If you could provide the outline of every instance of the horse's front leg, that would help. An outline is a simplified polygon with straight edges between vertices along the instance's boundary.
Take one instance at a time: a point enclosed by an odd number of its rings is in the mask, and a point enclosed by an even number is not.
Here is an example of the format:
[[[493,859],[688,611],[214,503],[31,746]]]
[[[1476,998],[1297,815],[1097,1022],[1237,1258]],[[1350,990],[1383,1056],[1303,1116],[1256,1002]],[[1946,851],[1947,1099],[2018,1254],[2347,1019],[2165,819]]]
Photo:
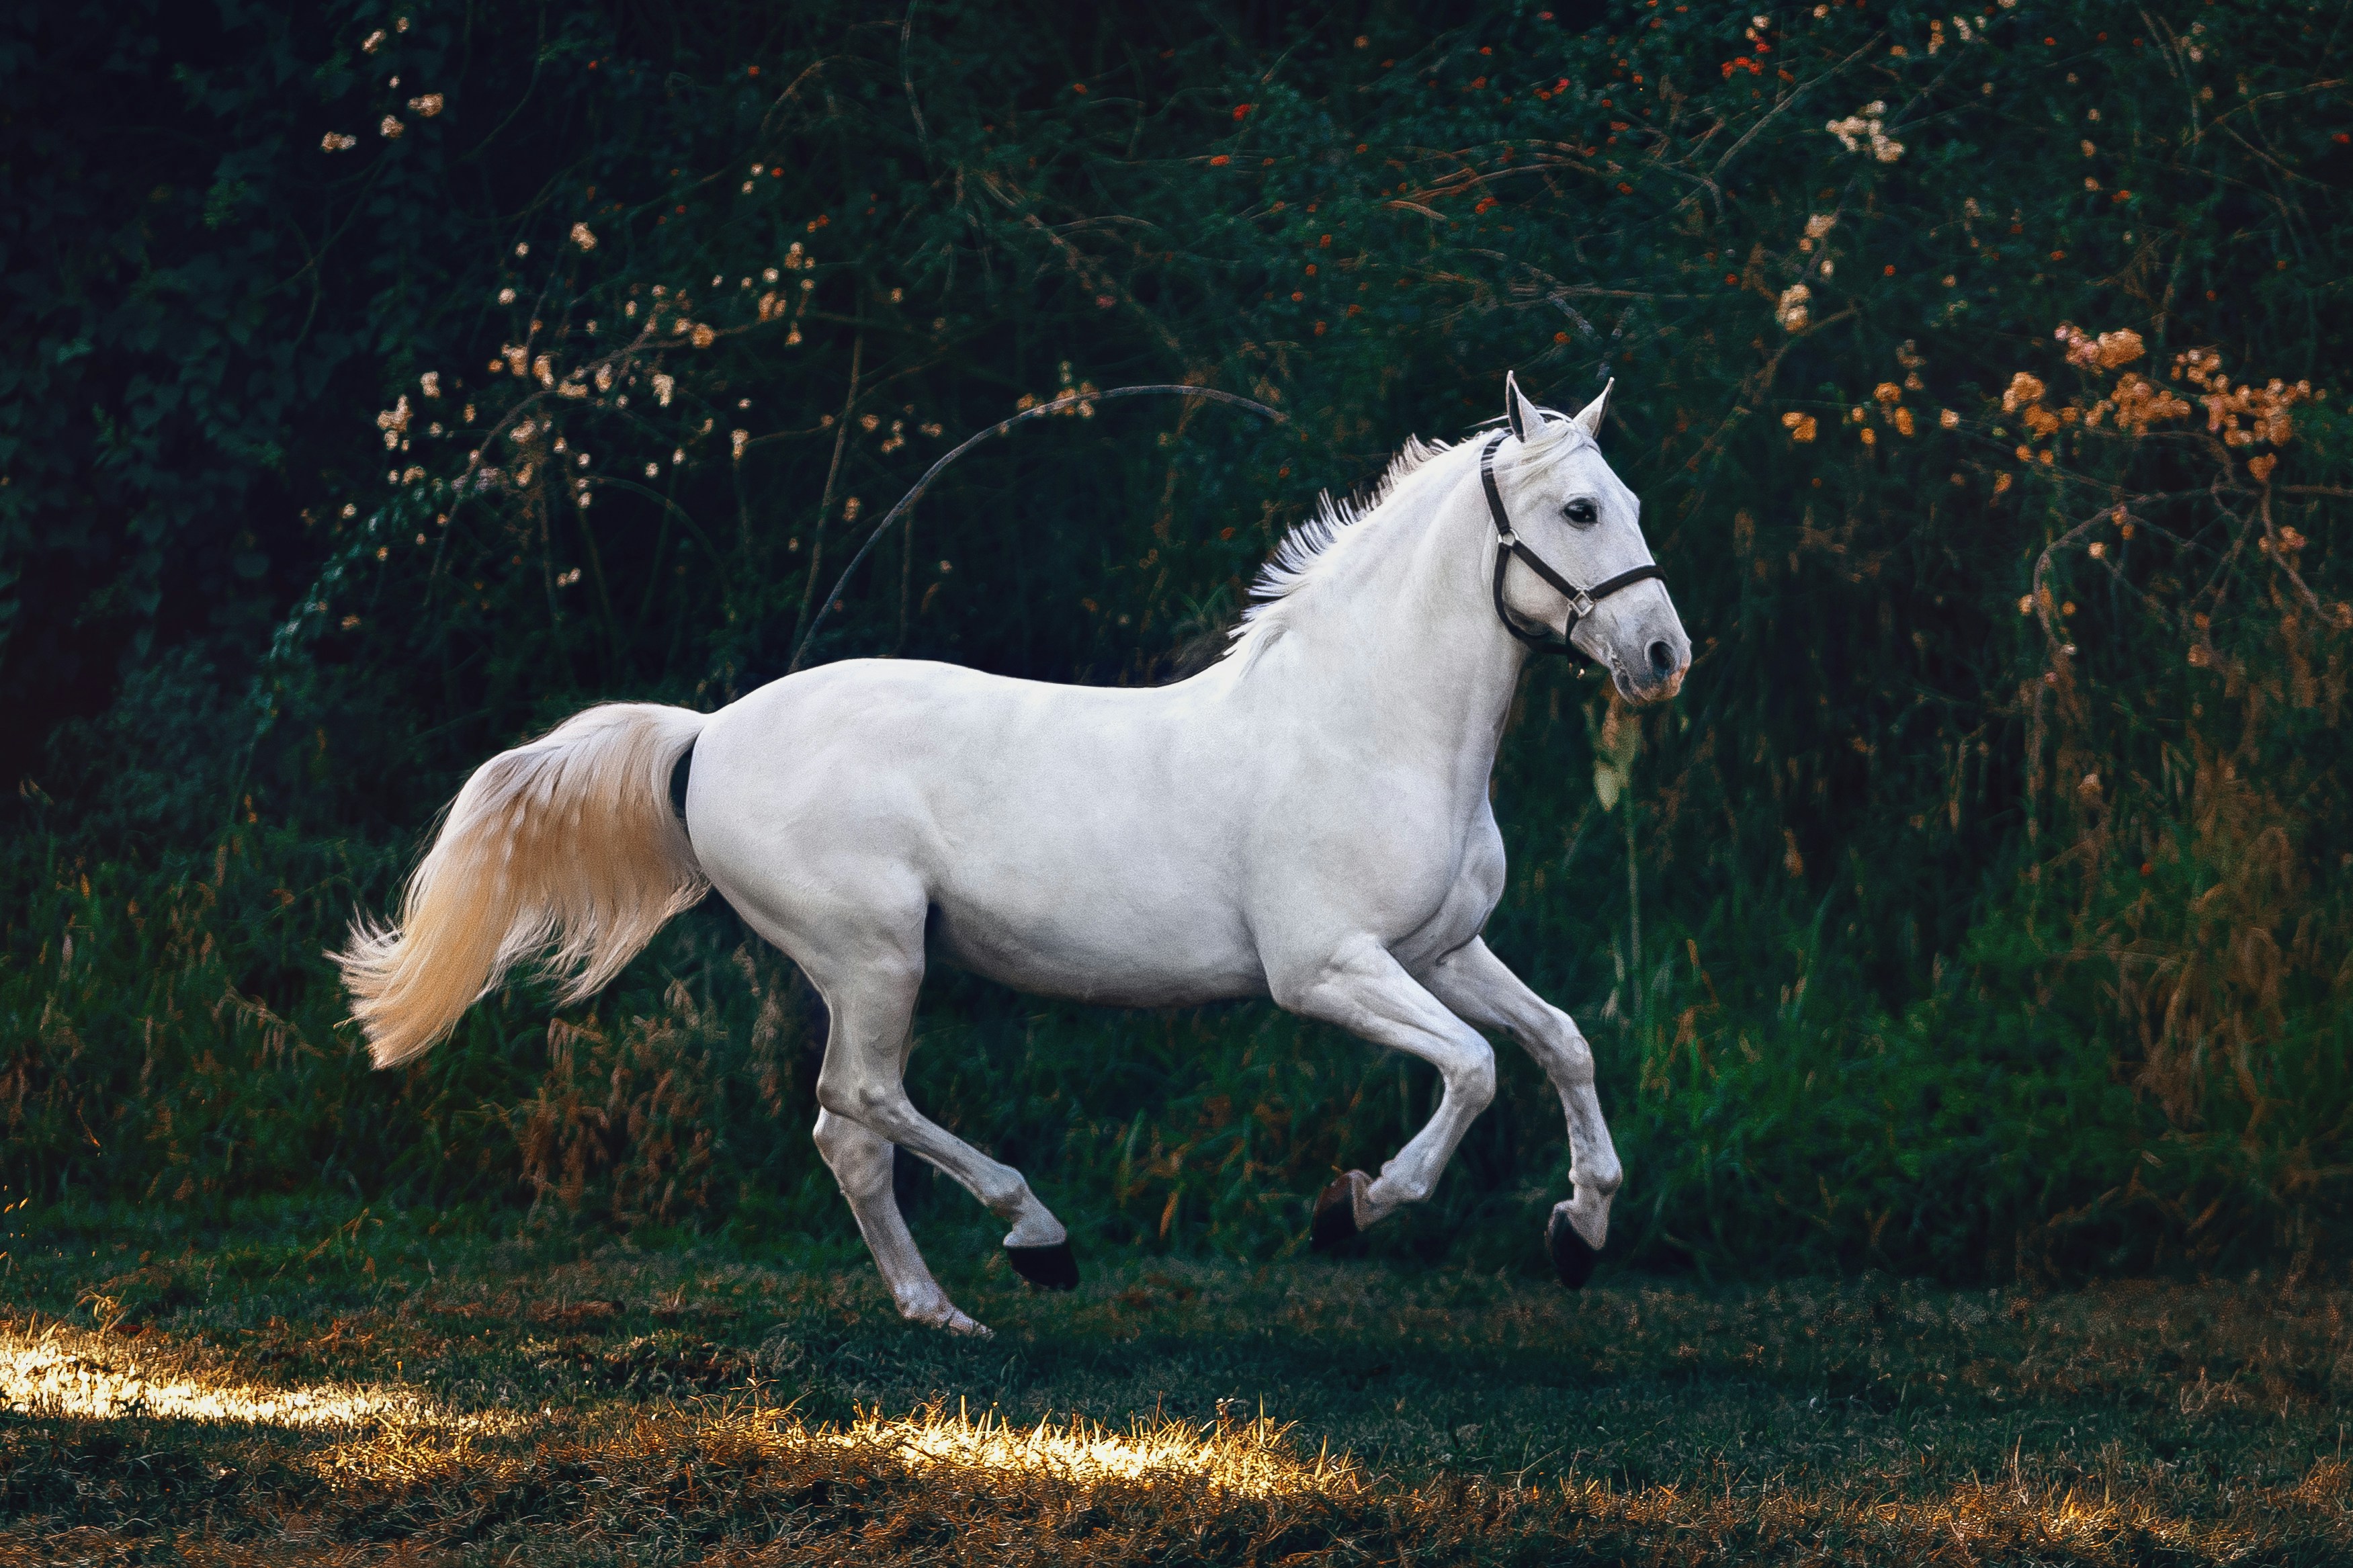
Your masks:
[[[1415,1055],[1437,1067],[1443,1085],[1440,1105],[1426,1125],[1373,1178],[1351,1171],[1330,1189],[1318,1206],[1312,1238],[1320,1250],[1412,1203],[1428,1198],[1471,1123],[1492,1101],[1496,1089],[1493,1054],[1484,1038],[1430,994],[1374,937],[1362,934],[1317,960],[1270,967],[1271,988],[1277,1003],[1292,1012],[1338,1025],[1372,1042]]]
[[[1476,939],[1434,963],[1420,978],[1433,994],[1469,1024],[1508,1033],[1540,1063],[1563,1100],[1571,1150],[1573,1196],[1556,1205],[1547,1227],[1547,1246],[1563,1282],[1573,1289],[1584,1284],[1607,1237],[1610,1203],[1622,1183],[1622,1171],[1597,1098],[1593,1053],[1570,1016],[1535,994]]]

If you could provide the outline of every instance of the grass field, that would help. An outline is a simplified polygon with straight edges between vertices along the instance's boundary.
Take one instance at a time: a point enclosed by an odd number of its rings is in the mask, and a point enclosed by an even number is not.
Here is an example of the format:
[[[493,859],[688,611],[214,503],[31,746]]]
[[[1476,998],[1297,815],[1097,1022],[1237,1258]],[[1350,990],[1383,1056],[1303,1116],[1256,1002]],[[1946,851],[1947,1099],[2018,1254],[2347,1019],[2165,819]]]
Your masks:
[[[201,1233],[178,1213],[12,1215],[0,1342],[0,1563],[2339,1563],[2353,1559],[2353,1496],[2337,1399],[2353,1378],[2352,1293],[2273,1282],[2107,1286],[2080,1293],[1950,1292],[1873,1279],[1713,1289],[1605,1270],[1582,1296],[1529,1279],[1297,1259],[1255,1268],[1095,1255],[1077,1295],[1044,1298],[1013,1281],[982,1231],[928,1226],[949,1286],[998,1332],[977,1343],[902,1327],[861,1255],[824,1246],[797,1256],[580,1234],[433,1235],[423,1218],[265,1208]]]

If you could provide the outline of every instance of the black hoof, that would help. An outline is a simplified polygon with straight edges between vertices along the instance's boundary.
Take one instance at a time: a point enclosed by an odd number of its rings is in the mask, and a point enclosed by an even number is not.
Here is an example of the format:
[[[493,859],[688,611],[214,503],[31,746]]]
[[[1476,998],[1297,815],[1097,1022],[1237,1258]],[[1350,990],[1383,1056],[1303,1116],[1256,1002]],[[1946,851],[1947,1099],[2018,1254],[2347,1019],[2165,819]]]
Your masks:
[[[1079,1281],[1079,1273],[1071,1247],[1066,1241],[1048,1246],[1028,1247],[1006,1246],[1005,1252],[1015,1271],[1030,1283],[1043,1289],[1064,1291],[1074,1289]]]
[[[1546,1247],[1561,1283],[1566,1289],[1576,1289],[1585,1285],[1594,1271],[1599,1254],[1577,1231],[1564,1214],[1556,1211],[1549,1220],[1546,1234]]]
[[[1362,1172],[1352,1171],[1336,1179],[1319,1196],[1312,1217],[1310,1237],[1311,1250],[1321,1253],[1333,1251],[1361,1235],[1356,1217],[1356,1198],[1358,1186],[1368,1180]]]

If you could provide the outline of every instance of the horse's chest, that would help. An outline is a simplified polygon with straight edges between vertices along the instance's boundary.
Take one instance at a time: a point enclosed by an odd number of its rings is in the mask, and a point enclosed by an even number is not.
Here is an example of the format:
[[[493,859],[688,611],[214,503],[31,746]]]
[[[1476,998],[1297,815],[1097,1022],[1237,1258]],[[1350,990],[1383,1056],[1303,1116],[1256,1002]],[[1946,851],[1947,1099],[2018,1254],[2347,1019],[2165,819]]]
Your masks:
[[[1480,934],[1499,899],[1504,881],[1500,844],[1491,858],[1477,845],[1469,845],[1458,874],[1424,920],[1389,942],[1392,953],[1410,971],[1461,948]]]
[[[1432,955],[1452,951],[1479,933],[1504,885],[1502,840],[1482,802],[1473,811],[1368,810],[1350,822],[1335,824],[1330,835],[1302,846],[1314,859],[1314,869],[1303,879],[1345,909],[1342,923],[1368,931],[1409,966],[1425,950]]]

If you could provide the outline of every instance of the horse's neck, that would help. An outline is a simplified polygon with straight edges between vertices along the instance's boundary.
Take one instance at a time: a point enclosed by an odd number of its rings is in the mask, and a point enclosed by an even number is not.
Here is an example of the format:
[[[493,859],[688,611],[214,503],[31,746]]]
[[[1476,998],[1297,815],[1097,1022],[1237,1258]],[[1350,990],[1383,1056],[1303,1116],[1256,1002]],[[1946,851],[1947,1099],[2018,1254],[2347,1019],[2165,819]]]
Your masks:
[[[1283,685],[1300,699],[1300,723],[1380,736],[1408,756],[1422,755],[1482,795],[1525,650],[1499,623],[1490,600],[1493,537],[1475,481],[1445,483],[1406,515],[1367,519],[1331,579],[1303,589],[1298,602],[1284,606],[1293,649]]]

